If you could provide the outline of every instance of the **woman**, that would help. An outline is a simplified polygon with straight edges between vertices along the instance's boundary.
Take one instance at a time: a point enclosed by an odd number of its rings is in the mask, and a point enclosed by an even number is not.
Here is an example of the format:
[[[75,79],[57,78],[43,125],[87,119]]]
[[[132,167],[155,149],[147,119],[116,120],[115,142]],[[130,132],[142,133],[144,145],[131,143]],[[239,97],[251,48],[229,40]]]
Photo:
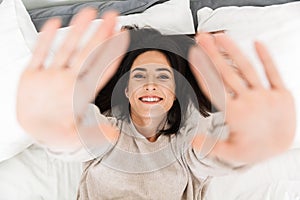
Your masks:
[[[158,46],[142,51],[129,48],[133,52],[139,52],[133,56],[130,51],[124,58],[119,69],[120,58],[111,64],[112,59],[124,53],[128,44],[128,32],[115,36],[113,31],[115,16],[108,14],[105,18],[104,22],[84,47],[78,51],[76,45],[87,27],[88,23],[96,14],[86,9],[80,13],[73,23],[74,27],[53,60],[48,69],[42,68],[52,39],[59,24],[56,20],[49,21],[44,28],[44,33],[41,37],[29,66],[21,78],[19,91],[18,106],[19,121],[26,131],[43,143],[52,148],[72,148],[70,155],[82,155],[82,160],[93,159],[86,165],[79,192],[79,199],[115,198],[138,199],[198,199],[202,197],[203,187],[209,177],[230,171],[245,164],[251,164],[278,154],[286,150],[291,143],[295,130],[295,111],[292,97],[283,84],[269,55],[263,46],[257,42],[256,49],[264,65],[271,88],[264,88],[253,68],[230,39],[223,35],[217,36],[214,41],[210,35],[200,34],[196,37],[200,46],[191,47],[188,56],[191,66],[191,72],[183,72],[180,66],[173,65],[171,56]],[[94,92],[112,90],[109,86],[114,79],[121,80],[128,70],[128,83],[122,84],[129,108],[118,104],[119,99],[112,98],[111,113],[100,98],[100,111],[113,117],[107,118],[100,114],[92,106],[91,113],[84,117],[89,103],[94,97]],[[198,86],[219,110],[226,115],[218,114],[209,118],[203,117],[210,108],[203,96],[196,91]],[[225,49],[239,70],[229,67],[219,51],[219,47]],[[178,97],[178,89],[182,86],[187,86],[188,96]],[[210,133],[225,133],[221,141],[218,137],[204,137]],[[176,82],[181,75],[189,77],[187,83]],[[181,116],[176,115],[176,101],[179,102]],[[114,35],[114,39],[106,42],[97,49],[97,45]],[[52,83],[45,94],[45,85],[49,84],[50,79]],[[198,112],[195,102],[201,101]],[[195,97],[189,92],[193,90],[198,93]],[[74,153],[74,147],[80,147],[80,151]],[[158,38],[165,38],[156,32]],[[97,118],[97,122],[93,122],[93,116]],[[92,156],[87,159],[87,151]],[[60,156],[61,149],[57,150]],[[37,103],[32,106],[32,101]],[[193,82],[197,82],[197,88]],[[116,80],[114,86],[118,85]],[[44,91],[39,95],[35,94]]]
[[[227,170],[231,170],[232,166],[227,166],[223,163],[218,162],[215,158],[202,159],[200,153],[193,150],[192,143],[195,134],[209,133],[206,129],[210,122],[200,115],[208,116],[210,105],[199,89],[187,63],[178,54],[180,49],[175,42],[166,36],[162,36],[159,32],[149,29],[145,29],[132,33],[130,50],[124,57],[115,75],[99,94],[96,102],[102,113],[106,113],[109,119],[99,116],[101,124],[109,121],[118,128],[119,134],[114,144],[101,153],[97,152],[96,158],[88,163],[82,181],[78,199],[114,199],[118,198],[135,199],[201,199],[201,189],[209,176],[223,173]],[[184,77],[190,78],[188,82]],[[190,86],[189,82],[193,84],[194,87]],[[163,190],[161,188],[163,184],[165,186]],[[197,108],[199,104],[200,113]],[[220,124],[223,124],[220,117]]]

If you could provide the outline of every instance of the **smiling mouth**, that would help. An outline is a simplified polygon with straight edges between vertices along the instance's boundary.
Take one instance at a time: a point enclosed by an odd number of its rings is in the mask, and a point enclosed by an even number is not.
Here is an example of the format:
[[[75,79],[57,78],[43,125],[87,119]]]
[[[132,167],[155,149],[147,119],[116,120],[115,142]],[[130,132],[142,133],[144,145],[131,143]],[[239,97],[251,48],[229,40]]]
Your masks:
[[[141,97],[138,99],[144,103],[157,103],[163,100],[163,98],[157,97]]]

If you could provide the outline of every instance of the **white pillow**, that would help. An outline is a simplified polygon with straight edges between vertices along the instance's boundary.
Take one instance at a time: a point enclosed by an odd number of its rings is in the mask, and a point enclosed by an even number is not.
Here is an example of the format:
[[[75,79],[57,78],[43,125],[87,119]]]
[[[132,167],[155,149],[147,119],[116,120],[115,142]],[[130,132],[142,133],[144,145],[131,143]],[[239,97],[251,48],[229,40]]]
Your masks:
[[[259,40],[265,43],[272,55],[286,84],[286,85],[292,92],[296,102],[297,110],[297,128],[296,137],[294,141],[293,147],[300,147],[300,80],[299,76],[300,72],[299,64],[300,46],[300,2],[291,3],[262,7],[226,7],[213,10],[206,8],[201,9],[197,12],[199,24],[197,30],[207,32],[222,30],[225,30],[238,44],[256,67],[257,70],[266,84],[266,79],[264,75],[263,69],[257,57],[253,47],[253,40]]]
[[[197,31],[209,31],[226,30],[227,33],[232,35],[236,38],[252,38],[256,36],[262,32],[264,32],[270,29],[278,29],[287,22],[294,19],[299,18],[300,2],[294,2],[292,3],[282,4],[262,7],[248,6],[239,7],[233,6],[219,8],[215,10],[206,7],[201,9],[197,11],[198,24]]]
[[[125,25],[136,24],[140,27],[149,26],[158,30],[164,34],[194,34],[195,32],[192,14],[190,8],[190,4],[189,0],[171,0],[166,2],[153,6],[146,10],[142,13],[119,17],[120,23],[121,25]]]
[[[37,34],[28,14],[21,0],[4,0],[0,5],[0,47],[1,45],[0,54],[0,68],[1,72],[0,81],[1,101],[0,108],[1,113],[0,118],[1,124],[0,139],[0,162],[13,156],[20,152],[30,145],[32,141],[29,137],[18,124],[16,117],[16,95],[19,77],[26,65],[31,55],[31,46],[37,35]]]

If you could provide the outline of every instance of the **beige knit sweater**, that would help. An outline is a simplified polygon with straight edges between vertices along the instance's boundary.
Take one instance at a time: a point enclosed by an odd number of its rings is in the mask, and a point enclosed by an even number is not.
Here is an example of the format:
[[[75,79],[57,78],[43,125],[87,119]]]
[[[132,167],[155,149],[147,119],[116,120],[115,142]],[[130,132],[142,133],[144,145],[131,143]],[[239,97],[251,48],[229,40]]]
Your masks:
[[[229,164],[208,156],[203,156],[205,151],[195,151],[192,147],[191,143],[196,134],[205,133],[215,136],[221,133],[221,137],[225,137],[228,132],[225,126],[219,126],[215,129],[213,124],[218,124],[222,115],[219,113],[207,118],[202,117],[196,109],[189,108],[188,115],[178,133],[170,136],[160,135],[155,142],[150,142],[136,130],[133,124],[129,121],[119,121],[114,118],[106,118],[97,111],[98,120],[103,121],[107,120],[114,125],[118,126],[121,131],[118,139],[115,144],[105,144],[102,149],[93,152],[95,158],[85,163],[85,169],[83,173],[78,193],[78,200],[123,199],[136,200],[151,199],[156,200],[203,199],[205,192],[205,187],[211,177],[226,174],[236,169],[235,165]],[[92,149],[85,149],[91,153]]]

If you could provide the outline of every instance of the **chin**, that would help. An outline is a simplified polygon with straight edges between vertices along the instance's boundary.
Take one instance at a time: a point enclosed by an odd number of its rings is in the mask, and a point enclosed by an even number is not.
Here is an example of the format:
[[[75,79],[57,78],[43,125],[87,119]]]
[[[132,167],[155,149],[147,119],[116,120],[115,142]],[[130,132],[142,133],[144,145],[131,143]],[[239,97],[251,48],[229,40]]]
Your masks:
[[[164,107],[160,105],[152,105],[151,107],[146,110],[145,110],[141,113],[143,113],[142,115],[146,117],[159,117],[163,115],[167,115],[167,114],[169,110],[170,109],[167,109]]]

